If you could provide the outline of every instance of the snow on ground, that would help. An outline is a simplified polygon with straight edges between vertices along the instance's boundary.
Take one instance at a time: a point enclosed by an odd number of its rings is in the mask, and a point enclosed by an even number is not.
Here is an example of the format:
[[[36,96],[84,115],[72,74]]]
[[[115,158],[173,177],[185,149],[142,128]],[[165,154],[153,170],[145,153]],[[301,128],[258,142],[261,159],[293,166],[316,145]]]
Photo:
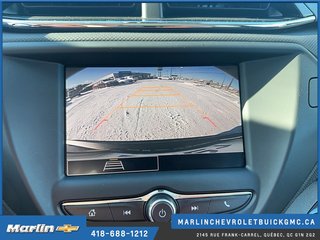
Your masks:
[[[169,139],[195,137],[214,135],[234,128],[241,125],[241,118],[240,111],[239,96],[229,93],[224,90],[217,89],[210,86],[181,81],[159,80],[153,79],[151,80],[140,80],[133,84],[111,87],[95,90],[90,93],[72,100],[68,105],[66,110],[67,114],[66,128],[68,140],[124,141]]]

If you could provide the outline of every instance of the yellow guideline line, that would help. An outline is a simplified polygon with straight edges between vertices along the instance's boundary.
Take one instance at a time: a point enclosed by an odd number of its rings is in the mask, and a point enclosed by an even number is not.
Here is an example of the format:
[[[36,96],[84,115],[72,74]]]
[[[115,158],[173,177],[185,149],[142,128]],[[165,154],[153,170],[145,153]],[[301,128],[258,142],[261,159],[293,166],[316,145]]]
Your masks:
[[[167,88],[169,89],[140,89],[135,92],[161,92],[159,91],[163,92],[168,91],[173,91],[173,89],[169,88],[171,89]]]
[[[163,96],[178,96],[181,94],[134,94],[132,95],[127,96],[130,97],[140,97],[145,96],[156,97],[160,96],[158,97]]]
[[[140,89],[147,88],[147,89],[154,88],[173,88],[169,86],[141,86]]]
[[[193,105],[166,105],[160,106],[162,105],[151,106],[145,105],[147,106],[123,106],[117,107],[121,109],[128,108],[186,108],[193,107]]]
[[[113,108],[112,109],[109,114],[108,114],[104,117],[102,119],[96,126],[94,129],[94,130],[98,130],[96,129],[99,128],[101,124],[102,124],[110,118],[112,114],[118,110],[122,105],[125,101],[127,99],[122,99],[122,100],[118,105]]]

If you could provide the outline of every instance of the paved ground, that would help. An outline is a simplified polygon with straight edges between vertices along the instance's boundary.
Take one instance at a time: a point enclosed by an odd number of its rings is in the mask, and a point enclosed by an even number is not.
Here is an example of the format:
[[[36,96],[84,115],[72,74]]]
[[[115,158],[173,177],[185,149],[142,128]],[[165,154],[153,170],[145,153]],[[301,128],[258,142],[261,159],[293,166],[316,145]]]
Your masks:
[[[239,97],[222,90],[216,89],[209,86],[197,84],[190,82],[163,80],[140,80],[133,84],[111,87],[95,90],[88,94],[74,99],[67,107],[67,140],[74,140],[122,141],[168,139],[207,136],[213,135],[230,130],[241,125],[240,108]]]

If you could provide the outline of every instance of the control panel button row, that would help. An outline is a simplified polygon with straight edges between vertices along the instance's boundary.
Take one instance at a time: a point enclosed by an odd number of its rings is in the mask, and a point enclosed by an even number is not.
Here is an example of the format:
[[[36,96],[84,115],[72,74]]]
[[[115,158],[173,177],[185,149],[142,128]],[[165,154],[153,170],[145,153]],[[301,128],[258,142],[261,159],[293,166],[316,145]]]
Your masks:
[[[138,201],[134,202],[130,202],[114,203],[110,203],[109,206],[114,219],[114,221],[144,221],[146,220],[144,216],[144,202],[142,201]]]
[[[219,197],[211,198],[208,214],[209,213],[217,213],[232,212],[245,206],[249,201],[251,197],[251,195],[240,195],[238,196]]]
[[[87,220],[98,221],[113,221],[113,218],[110,210],[108,205],[106,204],[102,204],[104,205],[86,205],[68,206],[64,206],[64,210],[70,215],[82,216],[82,215],[86,216]]]

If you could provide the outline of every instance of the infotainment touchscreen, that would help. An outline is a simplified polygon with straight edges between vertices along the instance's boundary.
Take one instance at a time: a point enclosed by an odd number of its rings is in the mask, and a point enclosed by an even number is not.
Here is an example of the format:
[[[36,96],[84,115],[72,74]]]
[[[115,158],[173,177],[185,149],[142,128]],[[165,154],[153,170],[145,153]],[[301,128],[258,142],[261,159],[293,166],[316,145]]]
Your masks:
[[[208,159],[205,162],[218,160],[229,162],[243,156],[242,128],[238,71],[238,66],[178,66],[172,67],[157,66],[153,67],[104,67],[66,68],[66,137],[67,175],[79,175],[168,170],[170,165],[178,164],[177,168],[183,168],[184,163],[193,169],[198,169],[197,162],[201,165],[199,159]]]

